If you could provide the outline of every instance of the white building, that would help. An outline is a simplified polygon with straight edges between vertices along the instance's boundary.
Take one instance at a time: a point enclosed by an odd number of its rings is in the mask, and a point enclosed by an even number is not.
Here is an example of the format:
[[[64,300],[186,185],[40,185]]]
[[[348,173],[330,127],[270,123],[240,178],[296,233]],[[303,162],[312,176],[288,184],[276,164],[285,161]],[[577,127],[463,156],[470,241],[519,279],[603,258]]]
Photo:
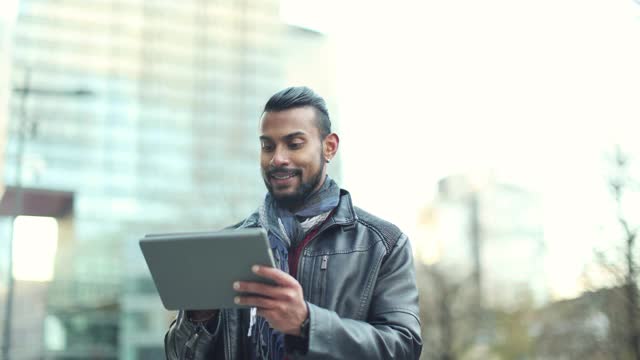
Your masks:
[[[440,181],[438,194],[434,203],[424,211],[419,224],[421,235],[416,255],[426,263],[437,263],[448,269],[447,273],[454,282],[469,281],[469,287],[479,283],[483,304],[489,306],[513,306],[528,292],[537,304],[545,303],[549,297],[544,267],[545,246],[543,237],[542,206],[539,196],[524,189],[492,179],[477,181],[474,177],[462,176],[450,176]]]

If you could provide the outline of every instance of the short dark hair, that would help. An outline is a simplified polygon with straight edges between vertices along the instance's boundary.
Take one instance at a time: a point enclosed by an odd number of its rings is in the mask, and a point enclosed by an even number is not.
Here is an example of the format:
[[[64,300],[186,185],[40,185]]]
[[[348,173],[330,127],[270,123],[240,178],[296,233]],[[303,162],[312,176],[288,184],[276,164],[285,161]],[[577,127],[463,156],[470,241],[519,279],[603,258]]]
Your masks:
[[[298,87],[289,87],[278,92],[272,96],[265,105],[263,112],[283,111],[289,109],[307,106],[313,107],[316,112],[317,124],[322,140],[331,133],[331,122],[325,100],[311,89],[305,86]]]

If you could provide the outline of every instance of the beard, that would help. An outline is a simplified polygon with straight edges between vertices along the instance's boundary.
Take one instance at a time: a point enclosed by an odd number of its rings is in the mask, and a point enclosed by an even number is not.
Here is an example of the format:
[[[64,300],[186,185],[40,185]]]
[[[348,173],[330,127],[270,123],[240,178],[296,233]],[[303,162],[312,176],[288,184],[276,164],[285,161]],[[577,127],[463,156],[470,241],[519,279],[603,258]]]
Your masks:
[[[320,167],[318,171],[306,182],[302,181],[302,171],[296,168],[296,176],[300,176],[301,180],[301,184],[293,193],[285,194],[278,194],[274,193],[273,188],[268,179],[271,178],[271,174],[275,172],[292,171],[292,169],[278,168],[272,167],[265,173],[264,178],[265,186],[279,207],[291,210],[297,209],[303,205],[305,201],[314,191],[323,180],[322,176],[324,168],[326,165],[323,160],[322,153],[320,155]]]

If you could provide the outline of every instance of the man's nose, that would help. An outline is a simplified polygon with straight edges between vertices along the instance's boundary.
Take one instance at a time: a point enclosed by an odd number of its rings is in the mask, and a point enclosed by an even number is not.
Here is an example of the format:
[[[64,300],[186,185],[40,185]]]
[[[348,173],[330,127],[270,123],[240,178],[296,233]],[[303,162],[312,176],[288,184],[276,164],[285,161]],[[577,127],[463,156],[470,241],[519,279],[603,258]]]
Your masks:
[[[287,150],[285,149],[280,148],[282,147],[278,147],[274,152],[271,162],[271,165],[275,167],[279,167],[288,166],[289,164],[289,155]]]

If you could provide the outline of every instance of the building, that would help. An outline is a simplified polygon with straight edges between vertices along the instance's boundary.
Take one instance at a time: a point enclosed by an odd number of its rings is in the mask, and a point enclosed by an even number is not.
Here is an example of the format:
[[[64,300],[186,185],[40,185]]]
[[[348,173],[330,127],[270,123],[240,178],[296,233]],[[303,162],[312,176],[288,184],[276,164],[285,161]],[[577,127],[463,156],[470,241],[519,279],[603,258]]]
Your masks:
[[[468,281],[470,286],[478,286],[480,302],[483,306],[509,307],[516,304],[525,293],[530,293],[536,304],[544,304],[549,298],[544,267],[545,249],[544,245],[541,200],[536,194],[493,178],[481,178],[461,175],[446,177],[439,182],[437,195],[432,205],[425,209],[421,217],[419,227],[421,236],[416,255],[426,263],[437,263],[448,270],[449,281],[454,283]]]
[[[340,115],[339,98],[337,94],[337,87],[335,80],[337,71],[335,61],[335,49],[333,39],[320,31],[308,28],[299,23],[287,23],[285,29],[284,64],[286,83],[290,85],[303,85],[311,87],[326,100],[331,119],[333,131],[339,133]],[[335,181],[341,184],[342,167],[341,152],[329,163],[329,172]]]
[[[17,11],[17,1],[10,0],[5,3],[3,11],[0,15],[0,196],[4,190],[4,178],[3,174],[5,158],[5,151],[7,144],[8,123],[9,113],[8,109],[11,92],[10,71],[11,59],[10,54],[11,54],[13,30],[15,25],[15,19]]]
[[[47,286],[42,339],[25,339],[13,349],[42,347],[43,358],[155,359],[164,356],[162,340],[173,315],[163,310],[136,241],[145,233],[155,232],[217,229],[241,219],[254,209],[265,193],[258,166],[257,123],[263,104],[272,93],[288,84],[306,82],[286,70],[288,27],[280,21],[278,0],[208,2],[192,0],[182,2],[99,0],[22,0],[14,34],[12,81],[17,90],[11,100],[11,122],[29,129],[21,151],[11,127],[0,173],[7,185],[74,194],[71,215],[58,218],[60,232],[55,259],[55,276]],[[0,220],[0,231],[6,232],[11,221],[5,218]],[[22,172],[16,173],[16,157],[22,160]],[[14,323],[28,315],[15,312]],[[4,269],[0,288],[6,288]]]
[[[0,14],[0,199],[5,191],[4,171],[5,167],[5,150],[7,146],[8,130],[8,111],[9,99],[11,95],[10,79],[11,48],[13,31],[17,9],[17,2],[9,0],[3,4],[3,10]],[[0,241],[0,246],[2,249],[0,252],[0,324],[6,324],[7,300],[8,287],[6,286],[8,281],[8,253],[4,241]],[[9,236],[6,227],[8,220],[0,218],[0,239],[5,239]],[[2,335],[0,339],[0,357],[3,356],[5,344],[4,330],[5,326],[3,326]]]

